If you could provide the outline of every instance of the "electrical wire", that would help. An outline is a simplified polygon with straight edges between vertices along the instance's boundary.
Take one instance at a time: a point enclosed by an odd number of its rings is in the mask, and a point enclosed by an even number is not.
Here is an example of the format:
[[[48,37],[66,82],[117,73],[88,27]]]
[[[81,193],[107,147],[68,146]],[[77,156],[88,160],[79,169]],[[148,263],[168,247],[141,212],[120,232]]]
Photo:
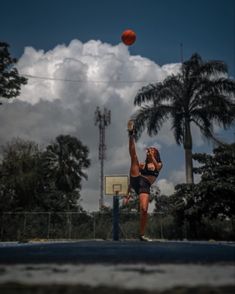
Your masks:
[[[47,77],[39,76],[24,74],[21,73],[21,76],[23,76],[27,78],[37,79],[53,81],[69,82],[78,83],[155,83],[156,81],[133,81],[115,80],[109,80],[105,81],[97,80],[75,80],[67,79],[57,78]]]

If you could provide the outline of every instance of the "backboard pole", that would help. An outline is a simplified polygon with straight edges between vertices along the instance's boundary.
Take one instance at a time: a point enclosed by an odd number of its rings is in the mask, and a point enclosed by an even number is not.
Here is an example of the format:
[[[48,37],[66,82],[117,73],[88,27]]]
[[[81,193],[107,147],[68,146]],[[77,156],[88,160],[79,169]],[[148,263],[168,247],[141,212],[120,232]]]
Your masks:
[[[117,191],[116,193],[113,197],[113,231],[112,229],[113,235],[113,241],[119,241],[119,196]]]

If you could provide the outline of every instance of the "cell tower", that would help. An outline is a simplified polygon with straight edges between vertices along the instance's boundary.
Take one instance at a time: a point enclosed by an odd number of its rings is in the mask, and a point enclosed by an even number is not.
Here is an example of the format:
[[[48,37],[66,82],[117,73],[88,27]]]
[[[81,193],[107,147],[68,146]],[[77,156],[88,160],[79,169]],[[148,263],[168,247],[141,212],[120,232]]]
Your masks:
[[[104,163],[106,147],[105,142],[105,129],[111,122],[111,111],[104,108],[102,113],[99,107],[97,107],[95,113],[95,125],[98,125],[99,129],[99,159],[101,163],[100,170],[100,190],[99,209],[101,210],[104,204],[104,197],[103,199],[104,190],[103,186],[104,182]]]

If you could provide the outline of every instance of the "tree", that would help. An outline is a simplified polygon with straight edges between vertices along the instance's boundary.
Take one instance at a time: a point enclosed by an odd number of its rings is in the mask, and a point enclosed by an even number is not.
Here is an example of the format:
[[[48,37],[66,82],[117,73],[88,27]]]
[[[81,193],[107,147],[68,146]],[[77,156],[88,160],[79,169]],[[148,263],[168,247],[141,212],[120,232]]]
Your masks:
[[[220,217],[224,218],[227,217],[232,218],[235,214],[235,201],[234,203],[235,195],[235,143],[232,144],[222,145],[214,149],[213,155],[203,154],[194,154],[192,157],[202,165],[200,167],[194,168],[194,172],[201,175],[201,181],[196,186],[196,190],[194,193],[198,204],[201,208],[203,214],[211,218],[215,218]]]
[[[183,227],[187,222],[189,226],[190,237],[198,238],[198,232],[197,228],[201,225],[202,213],[200,205],[198,205],[197,200],[194,193],[195,189],[195,184],[180,184],[175,186],[175,193],[169,197],[170,207],[170,212],[173,216],[175,220],[176,225],[179,227]]]
[[[38,145],[36,143],[19,139],[14,139],[3,148],[3,159],[0,168],[0,205],[1,211],[14,210],[30,210],[38,205],[38,195],[40,188],[40,183],[41,183],[39,170],[40,152]]]
[[[214,155],[202,154],[194,154],[193,158],[198,161],[202,166],[193,169],[195,173],[201,174],[201,181],[197,184],[180,184],[175,187],[175,193],[170,197],[171,207],[172,207],[171,212],[175,217],[176,222],[180,227],[185,221],[189,224],[191,237],[198,238],[198,231],[203,229],[203,220],[221,220],[234,218],[235,204],[235,180],[234,176],[235,172],[235,144],[220,146],[214,149]]]
[[[159,197],[156,197],[155,204],[154,212],[157,213],[161,213],[165,215],[167,215],[169,214],[171,210],[171,206],[170,197],[165,195],[159,195]]]
[[[0,98],[4,98],[9,99],[15,97],[17,97],[20,93],[21,85],[23,85],[27,83],[27,79],[19,75],[18,71],[15,67],[17,60],[16,58],[12,58],[8,50],[9,46],[7,43],[1,42],[0,43]]]
[[[82,169],[89,167],[90,162],[88,158],[88,151],[87,147],[82,145],[76,138],[69,136],[58,136],[56,142],[48,146],[46,151],[42,151],[35,142],[18,139],[14,139],[3,147],[3,158],[0,164],[0,211],[14,211],[18,210],[35,211],[39,210],[48,211],[53,211],[76,210],[81,208],[78,202],[80,196],[81,182],[82,178],[88,178]]]
[[[88,155],[89,151],[87,147],[82,144],[77,138],[69,135],[61,135],[56,138],[56,142],[49,145],[43,155],[44,161],[44,165],[45,173],[48,179],[53,180],[57,189],[64,192],[72,192],[81,189],[81,184],[82,178],[87,179],[87,175],[82,171],[90,166],[90,160],[88,159]]]
[[[150,84],[139,90],[134,100],[134,104],[141,106],[133,116],[135,123],[138,138],[146,127],[150,136],[157,135],[163,124],[170,118],[172,119],[172,128],[177,145],[183,145],[185,152],[186,183],[193,184],[193,175],[192,152],[193,142],[191,128],[193,122],[207,139],[215,139],[213,132],[213,125],[215,122],[226,129],[231,125],[235,117],[235,106],[234,102],[235,88],[235,81],[226,77],[227,73],[227,67],[222,61],[203,61],[198,54],[194,54],[189,60],[184,62],[180,72],[176,75],[172,75],[161,82],[154,84]]]

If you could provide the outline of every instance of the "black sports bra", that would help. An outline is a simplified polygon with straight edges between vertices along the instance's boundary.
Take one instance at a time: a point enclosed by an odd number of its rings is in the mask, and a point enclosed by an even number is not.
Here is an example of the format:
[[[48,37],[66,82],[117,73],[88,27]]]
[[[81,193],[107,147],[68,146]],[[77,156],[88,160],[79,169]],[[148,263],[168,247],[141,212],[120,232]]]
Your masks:
[[[147,169],[146,166],[147,168],[147,159],[145,163],[145,167],[144,169],[140,169],[140,171],[141,175],[152,176],[158,177],[159,173],[159,171],[157,170],[152,171]],[[161,154],[157,153],[156,160],[159,163],[161,163],[161,160],[160,155]]]
[[[157,176],[159,175],[159,171],[156,170],[152,171],[145,168],[140,170],[141,175],[152,176],[158,177]]]

